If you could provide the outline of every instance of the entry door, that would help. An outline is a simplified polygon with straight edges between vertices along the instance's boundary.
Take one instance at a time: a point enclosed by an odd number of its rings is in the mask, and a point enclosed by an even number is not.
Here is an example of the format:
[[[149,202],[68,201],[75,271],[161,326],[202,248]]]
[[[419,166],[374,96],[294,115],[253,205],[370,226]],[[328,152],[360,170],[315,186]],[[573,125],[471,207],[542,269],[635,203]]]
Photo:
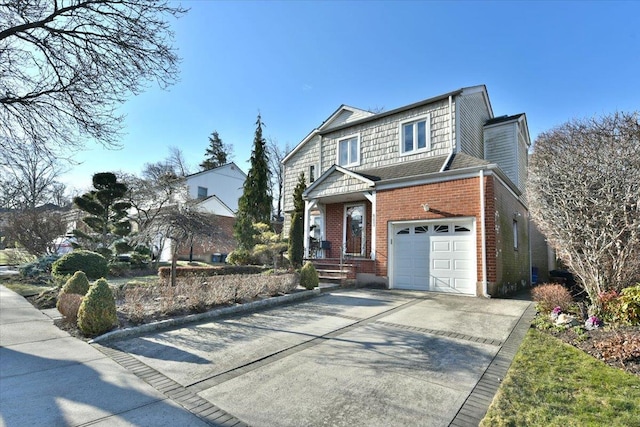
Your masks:
[[[355,205],[351,206],[347,206],[345,213],[345,240],[345,255],[360,256],[364,255],[364,248],[365,238],[364,233],[365,209],[364,205]]]

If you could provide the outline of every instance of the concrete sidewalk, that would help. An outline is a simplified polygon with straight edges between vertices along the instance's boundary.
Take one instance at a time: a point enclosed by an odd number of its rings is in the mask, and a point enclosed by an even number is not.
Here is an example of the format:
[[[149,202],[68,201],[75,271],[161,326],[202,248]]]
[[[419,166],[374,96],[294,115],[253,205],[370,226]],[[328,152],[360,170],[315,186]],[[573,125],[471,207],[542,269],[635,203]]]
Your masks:
[[[56,327],[49,318],[20,296],[0,285],[0,426],[14,427],[31,426],[76,426],[83,425],[126,426],[195,426],[216,425],[194,415],[87,343],[70,336]]]

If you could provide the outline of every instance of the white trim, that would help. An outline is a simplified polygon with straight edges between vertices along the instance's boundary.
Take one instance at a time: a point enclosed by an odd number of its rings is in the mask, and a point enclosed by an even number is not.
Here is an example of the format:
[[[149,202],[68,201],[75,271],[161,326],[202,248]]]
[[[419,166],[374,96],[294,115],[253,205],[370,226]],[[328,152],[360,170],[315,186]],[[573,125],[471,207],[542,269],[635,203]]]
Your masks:
[[[399,153],[400,157],[412,155],[429,151],[431,150],[431,114],[427,113],[419,116],[403,120],[398,123],[399,135]],[[404,126],[411,124],[415,124],[425,121],[425,148],[415,148],[408,152],[404,150]],[[414,126],[413,134],[414,144],[414,148],[418,143],[417,137],[418,133],[417,126]]]
[[[350,167],[357,166],[361,164],[361,137],[360,132],[348,135],[338,138],[336,144],[336,160],[335,164],[342,167]],[[357,154],[358,158],[356,162],[351,162],[347,164],[340,164],[340,144],[341,142],[354,139],[356,139],[357,149]],[[349,145],[348,150],[349,158],[351,151],[350,149],[351,147]]]
[[[345,203],[343,207],[343,225],[342,248],[342,254],[347,254],[347,219],[346,221],[347,210],[351,207],[362,206],[363,211],[362,214],[362,232],[360,253],[359,256],[365,256],[366,246],[366,229],[367,225],[366,216],[366,203],[362,202]]]
[[[375,184],[375,182],[345,168],[338,165],[334,165],[317,178],[303,193],[303,197],[305,197],[309,194],[319,185],[334,172],[337,171],[363,182],[372,188]]]
[[[364,194],[371,204],[371,246],[370,259],[375,260],[376,256],[376,238],[377,230],[376,223],[377,201],[377,194],[374,190],[373,192],[365,193]]]

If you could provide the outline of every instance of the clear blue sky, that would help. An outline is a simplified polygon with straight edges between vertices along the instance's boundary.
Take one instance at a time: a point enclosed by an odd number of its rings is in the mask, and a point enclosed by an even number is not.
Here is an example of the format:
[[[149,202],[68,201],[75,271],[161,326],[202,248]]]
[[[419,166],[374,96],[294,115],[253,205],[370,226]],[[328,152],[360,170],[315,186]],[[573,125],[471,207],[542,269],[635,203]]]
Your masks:
[[[114,152],[92,144],[75,158],[82,163],[61,178],[69,186],[84,190],[94,172],[121,170],[138,173],[145,163],[166,159],[169,146],[178,146],[194,168],[202,161],[211,131],[217,130],[224,142],[234,145],[234,162],[247,171],[258,111],[263,115],[264,135],[292,148],[342,104],[366,109],[381,108],[388,110],[467,86],[486,83],[495,115],[527,113],[532,141],[540,133],[570,119],[640,109],[640,2],[367,2],[221,1],[182,1],[191,12],[173,23],[177,47],[182,58],[180,82],[165,92],[151,85],[144,94],[132,98],[121,108],[127,117],[122,149]]]

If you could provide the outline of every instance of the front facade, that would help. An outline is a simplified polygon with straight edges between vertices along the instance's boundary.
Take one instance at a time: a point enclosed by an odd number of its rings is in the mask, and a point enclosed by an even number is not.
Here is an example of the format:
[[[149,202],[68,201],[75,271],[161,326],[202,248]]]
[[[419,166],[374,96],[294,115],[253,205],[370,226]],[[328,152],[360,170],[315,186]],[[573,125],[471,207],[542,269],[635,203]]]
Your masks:
[[[305,192],[305,250],[307,257],[352,266],[354,279],[361,283],[382,283],[389,288],[427,290],[475,295],[497,295],[506,293],[530,283],[529,222],[527,204],[523,195],[527,166],[527,151],[530,143],[525,115],[494,117],[485,86],[476,86],[458,90],[387,112],[376,114],[346,106],[341,107],[288,154],[283,162],[285,170],[285,233],[288,228],[293,205],[292,194],[300,173],[304,173],[308,186]]]

